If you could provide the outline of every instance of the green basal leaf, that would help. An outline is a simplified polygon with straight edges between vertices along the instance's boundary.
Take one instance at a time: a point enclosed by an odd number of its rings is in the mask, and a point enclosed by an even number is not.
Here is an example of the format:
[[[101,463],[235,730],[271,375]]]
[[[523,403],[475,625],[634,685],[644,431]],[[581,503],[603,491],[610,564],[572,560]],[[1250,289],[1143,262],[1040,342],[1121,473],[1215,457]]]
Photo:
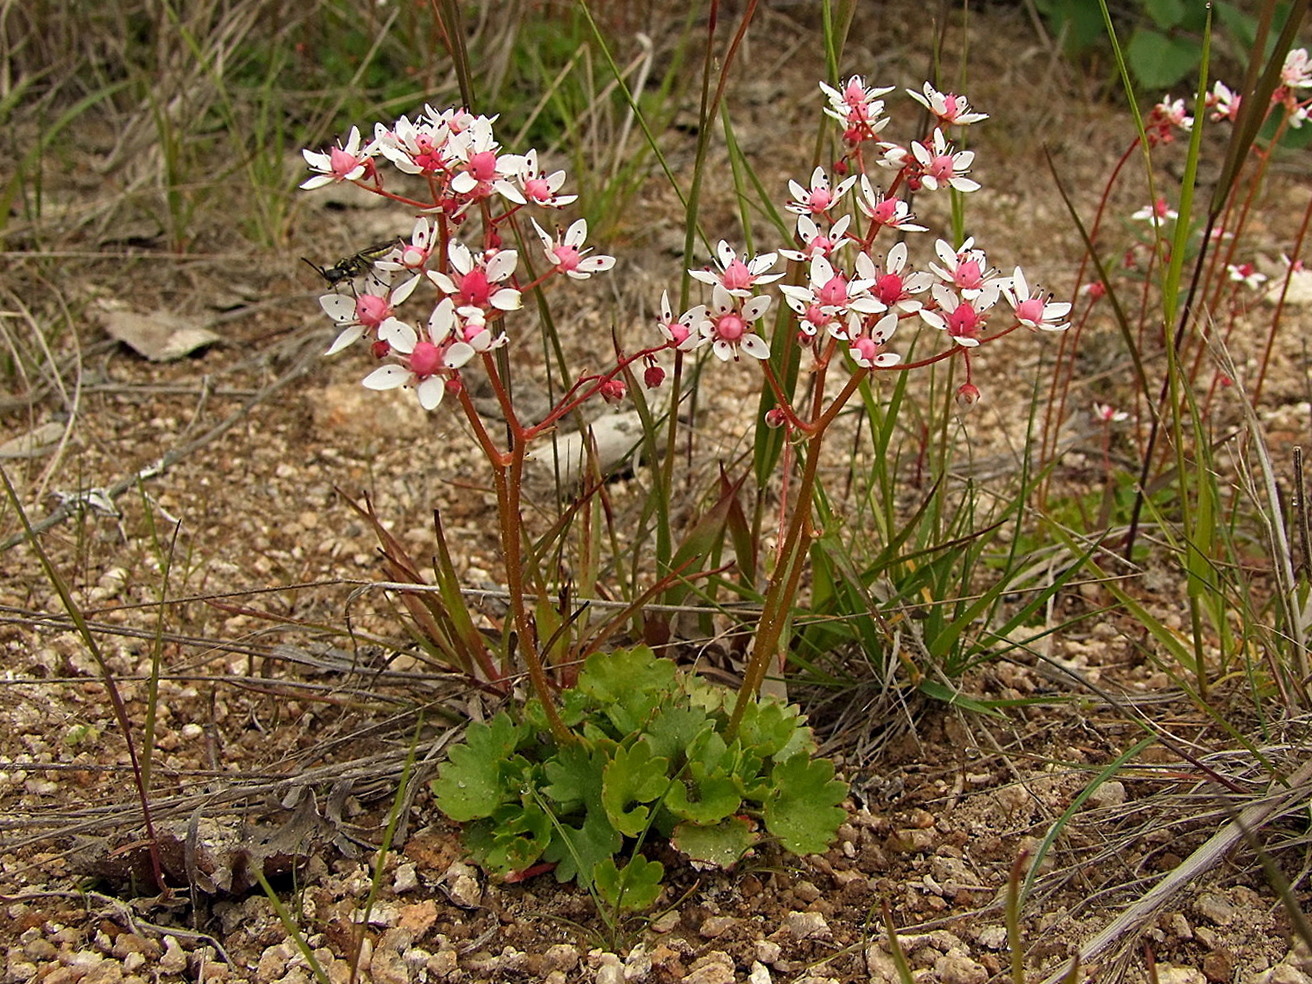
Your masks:
[[[669,694],[676,690],[676,668],[672,661],[658,657],[648,646],[638,646],[631,649],[605,653],[595,653],[586,660],[577,683],[578,690],[592,697],[601,705],[625,701],[636,693],[653,694]]]
[[[796,755],[776,765],[771,774],[771,791],[764,803],[764,818],[767,829],[788,850],[799,855],[822,852],[832,840],[845,815],[839,804],[847,794],[847,785],[834,779],[834,765],[826,759],[812,759],[805,755]]]
[[[497,810],[493,817],[466,828],[465,841],[471,852],[482,866],[503,876],[525,869],[539,860],[551,841],[553,825],[550,816],[531,802],[506,803]]]
[[[795,737],[799,726],[797,710],[770,699],[759,699],[746,707],[739,729],[739,736],[744,746],[763,759],[778,755]]]
[[[518,797],[517,773],[526,764],[522,759],[511,761],[522,732],[503,711],[487,723],[473,723],[467,728],[464,742],[450,747],[447,762],[440,767],[438,777],[430,784],[440,810],[453,820],[462,822],[489,817],[505,800]]]
[[[664,807],[681,819],[701,824],[711,824],[724,819],[741,807],[742,798],[737,785],[730,777],[721,773],[713,775],[673,781],[663,803]],[[691,771],[700,771],[695,764]]]
[[[593,884],[595,872],[599,864],[612,858],[623,847],[623,837],[609,822],[603,810],[599,809],[589,811],[586,819],[580,827],[563,824],[557,826],[551,843],[544,852],[544,860],[557,862],[555,876],[558,882],[576,880],[581,887],[588,888]]]
[[[558,808],[558,815],[564,816],[585,808],[590,811],[601,806],[602,778],[603,770],[608,760],[606,752],[584,738],[575,743],[556,750],[554,756],[545,762],[543,768],[548,783],[542,790]]]
[[[650,812],[646,806],[636,804],[630,809],[630,804],[650,803],[664,795],[670,782],[667,775],[669,764],[668,759],[653,755],[649,744],[645,739],[641,739],[628,749],[617,747],[613,760],[604,768],[603,777],[602,804],[612,825],[623,834],[636,837],[647,825]]]
[[[650,861],[641,855],[634,855],[622,870],[618,869],[613,858],[608,858],[598,865],[594,873],[595,884],[599,895],[605,903],[615,909],[635,911],[647,908],[655,903],[661,892],[661,879],[665,870],[660,862]]]
[[[681,756],[703,733],[712,734],[709,730],[713,722],[704,710],[667,704],[659,707],[643,731],[655,755],[673,759]]]
[[[673,846],[692,860],[713,864],[723,868],[729,867],[742,858],[759,839],[745,819],[734,816],[712,825],[703,825],[691,822],[683,822],[676,826],[671,838]]]

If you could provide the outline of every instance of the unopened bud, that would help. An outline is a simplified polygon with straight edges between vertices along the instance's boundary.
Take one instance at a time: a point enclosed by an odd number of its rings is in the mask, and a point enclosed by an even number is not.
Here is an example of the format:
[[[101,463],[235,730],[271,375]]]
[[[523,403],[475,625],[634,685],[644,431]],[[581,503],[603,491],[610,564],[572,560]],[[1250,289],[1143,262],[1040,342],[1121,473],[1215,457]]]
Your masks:
[[[974,384],[968,383],[964,383],[958,389],[956,395],[956,401],[963,410],[968,410],[981,399],[981,392]]]
[[[660,387],[664,380],[666,374],[664,368],[654,363],[649,365],[645,368],[643,377],[645,386],[649,389],[655,389]]]
[[[783,426],[786,422],[787,418],[784,409],[776,406],[767,411],[764,417],[765,424],[771,428],[777,428]]]
[[[623,401],[626,395],[626,387],[624,382],[619,379],[611,379],[604,382],[601,386],[599,392],[603,399],[608,403],[617,404]]]
[[[379,339],[372,342],[371,347],[371,354],[377,359],[381,360],[390,354],[391,348],[390,343],[381,339]]]

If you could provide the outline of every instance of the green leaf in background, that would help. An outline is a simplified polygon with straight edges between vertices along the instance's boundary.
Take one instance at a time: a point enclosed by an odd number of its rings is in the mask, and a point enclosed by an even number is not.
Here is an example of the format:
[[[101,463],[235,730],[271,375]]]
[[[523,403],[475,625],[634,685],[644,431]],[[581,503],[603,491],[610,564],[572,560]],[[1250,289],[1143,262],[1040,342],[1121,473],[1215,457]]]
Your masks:
[[[490,723],[473,723],[467,728],[464,742],[450,747],[448,761],[439,768],[439,777],[430,784],[440,809],[453,820],[461,822],[490,817],[498,806],[517,793],[505,777],[506,765],[514,754],[520,735],[519,730],[505,712],[497,714]]]
[[[774,700],[762,699],[746,707],[738,733],[745,747],[764,759],[778,754],[793,738],[798,729],[797,713],[795,708],[790,708]]]
[[[668,762],[667,758],[654,756],[647,741],[642,738],[629,749],[618,747],[613,758],[603,771],[602,804],[612,825],[623,834],[636,837],[647,826],[650,810],[644,804],[658,799],[665,793],[670,781],[667,776]]]
[[[834,767],[831,761],[797,755],[775,766],[771,776],[772,791],[764,804],[764,816],[766,827],[787,850],[799,855],[816,853],[826,850],[846,814],[839,805],[847,793],[847,785],[834,779]]]
[[[608,858],[597,866],[593,876],[598,893],[604,902],[615,909],[635,911],[647,908],[655,903],[661,892],[661,879],[665,870],[660,862],[651,861],[639,854],[630,859],[622,870],[618,869],[613,858]]]
[[[1159,28],[1168,29],[1181,23],[1186,13],[1186,8],[1183,0],[1144,0],[1143,4],[1144,10]]]
[[[672,837],[673,846],[691,859],[727,868],[741,859],[759,838],[744,818],[734,816],[712,825],[702,825],[691,822],[683,822],[675,827]]]
[[[1150,88],[1166,88],[1178,83],[1197,68],[1200,58],[1200,49],[1197,43],[1184,39],[1174,39],[1151,29],[1138,28],[1133,33],[1125,49],[1126,59],[1135,76],[1143,86]]]

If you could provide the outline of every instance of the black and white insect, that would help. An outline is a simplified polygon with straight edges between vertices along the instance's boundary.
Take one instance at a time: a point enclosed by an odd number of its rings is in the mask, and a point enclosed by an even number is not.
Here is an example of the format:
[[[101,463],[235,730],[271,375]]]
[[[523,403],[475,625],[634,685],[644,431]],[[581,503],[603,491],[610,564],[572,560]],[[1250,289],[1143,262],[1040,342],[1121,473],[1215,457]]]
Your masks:
[[[402,242],[398,237],[374,244],[337,261],[332,266],[326,267],[321,266],[304,257],[301,258],[333,288],[344,282],[352,281],[369,273],[375,261]]]

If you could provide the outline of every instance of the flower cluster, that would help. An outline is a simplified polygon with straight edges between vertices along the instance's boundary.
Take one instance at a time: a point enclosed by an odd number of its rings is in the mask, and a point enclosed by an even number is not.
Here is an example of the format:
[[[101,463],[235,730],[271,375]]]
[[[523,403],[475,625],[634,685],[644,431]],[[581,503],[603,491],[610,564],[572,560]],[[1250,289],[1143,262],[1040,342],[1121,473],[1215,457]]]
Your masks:
[[[372,354],[382,363],[364,378],[364,386],[375,390],[412,387],[424,408],[435,409],[446,392],[460,387],[460,370],[474,359],[506,343],[503,316],[522,307],[522,292],[558,274],[577,281],[610,269],[616,260],[585,248],[587,222],[581,219],[552,234],[530,218],[547,263],[547,271],[529,285],[518,281],[519,252],[502,247],[501,227],[526,206],[555,210],[572,203],[576,196],[559,194],[566,178],[565,171],[544,172],[535,150],[523,155],[504,153],[494,137],[494,119],[458,109],[426,109],[413,121],[403,116],[390,126],[376,124],[372,141],[364,142],[358,127],[351,130],[345,142],[325,152],[302,152],[313,174],[300,186],[308,190],[343,181],[396,201],[418,213],[408,240],[400,238],[359,270],[342,291],[340,283],[319,299],[322,309],[341,329],[327,354],[334,354],[364,338],[370,342]],[[434,295],[423,320],[406,320],[397,312],[422,285]],[[392,189],[384,176],[389,168],[426,191],[422,199]],[[471,246],[458,236],[472,214],[484,216],[481,245]]]
[[[943,332],[951,347],[916,364],[961,354],[968,363],[971,350],[1018,327],[1049,331],[1064,330],[1070,305],[1030,286],[1019,267],[1008,277],[989,266],[984,253],[970,237],[958,246],[939,239],[934,248],[938,261],[922,271],[910,268],[908,245],[900,240],[885,250],[876,245],[877,236],[927,231],[915,221],[906,193],[918,190],[972,192],[981,186],[968,176],[975,153],[957,149],[945,131],[987,119],[958,94],[938,92],[931,84],[906,92],[933,115],[932,125],[924,137],[905,146],[879,139],[889,122],[883,98],[892,88],[867,86],[859,75],[836,87],[820,83],[829,103],[824,112],[841,123],[846,154],[829,172],[818,166],[805,182],[789,180],[787,210],[796,215],[794,244],[751,257],[721,240],[713,263],[688,274],[710,289],[710,296],[676,317],[665,294],[657,326],[666,347],[685,354],[706,344],[721,361],[768,360],[776,340],[765,337],[760,320],[773,301],[761,288],[786,276],[775,269],[781,257],[801,268],[777,288],[792,317],[796,341],[824,363],[841,350],[857,370],[909,368],[888,346],[900,324],[909,317]],[[892,174],[885,188],[877,187],[864,166],[867,159]],[[769,422],[778,426],[790,418],[780,410]],[[658,384],[666,375],[659,369],[646,376]],[[974,402],[980,391],[971,383],[966,402]]]

